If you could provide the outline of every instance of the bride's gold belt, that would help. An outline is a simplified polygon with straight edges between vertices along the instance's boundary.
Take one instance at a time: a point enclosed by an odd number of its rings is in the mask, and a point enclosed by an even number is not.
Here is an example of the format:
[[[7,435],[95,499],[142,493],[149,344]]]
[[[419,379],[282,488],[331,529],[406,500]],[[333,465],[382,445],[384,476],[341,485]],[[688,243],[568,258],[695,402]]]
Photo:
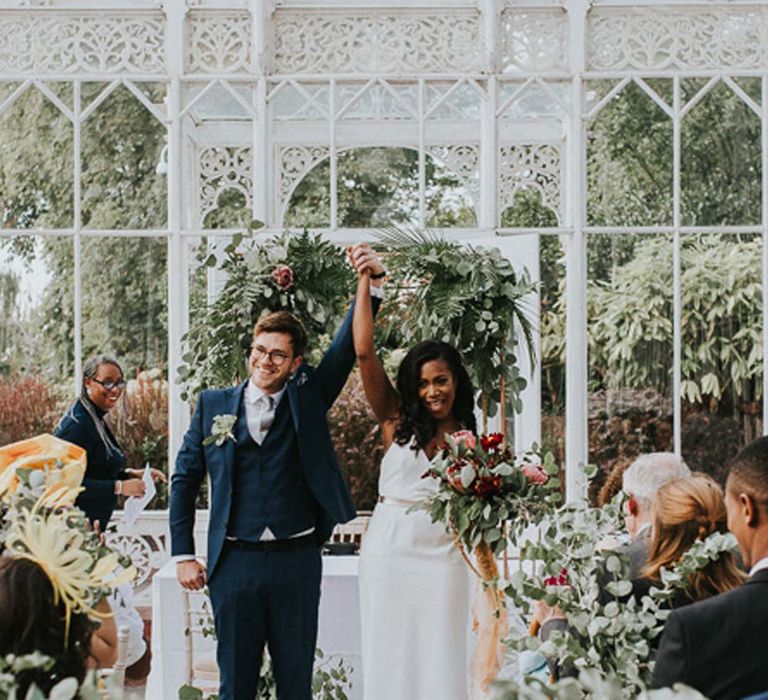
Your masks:
[[[386,496],[379,496],[378,502],[386,505],[390,505],[399,507],[408,508],[418,503],[418,501],[414,500],[401,499],[396,497]]]

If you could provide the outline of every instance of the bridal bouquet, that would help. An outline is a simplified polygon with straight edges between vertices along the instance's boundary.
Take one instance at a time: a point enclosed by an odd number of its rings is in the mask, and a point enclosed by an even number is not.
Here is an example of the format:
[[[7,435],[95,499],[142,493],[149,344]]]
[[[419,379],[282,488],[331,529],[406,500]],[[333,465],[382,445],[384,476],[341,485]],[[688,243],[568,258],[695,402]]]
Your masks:
[[[502,657],[502,639],[508,628],[504,591],[498,586],[499,572],[495,557],[504,551],[510,535],[521,534],[526,527],[539,521],[561,498],[560,492],[559,469],[550,453],[539,459],[532,451],[517,457],[499,432],[478,436],[469,431],[459,431],[448,436],[442,449],[437,452],[425,476],[437,479],[439,488],[423,505],[429,512],[433,522],[443,522],[453,535],[456,546],[469,567],[482,582],[482,589],[474,604],[475,628],[478,636],[473,663],[473,675],[485,690],[500,668]],[[469,553],[474,553],[474,564]]]
[[[484,544],[492,555],[501,553],[506,545],[504,528],[506,523],[513,534],[538,521],[543,514],[560,501],[560,481],[557,477],[559,470],[550,452],[540,458],[532,451],[517,457],[499,432],[477,437],[469,431],[459,431],[447,437],[445,445],[435,456],[426,475],[438,480],[438,489],[425,504],[433,521],[445,523],[466,549],[472,551]]]

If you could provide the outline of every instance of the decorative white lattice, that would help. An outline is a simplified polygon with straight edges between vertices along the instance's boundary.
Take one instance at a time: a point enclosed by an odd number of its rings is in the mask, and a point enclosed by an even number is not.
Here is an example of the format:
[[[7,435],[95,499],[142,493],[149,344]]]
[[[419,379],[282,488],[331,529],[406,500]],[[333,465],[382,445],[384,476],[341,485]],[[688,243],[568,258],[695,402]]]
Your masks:
[[[337,89],[337,104],[342,112],[340,119],[345,120],[358,120],[365,119],[408,120],[418,118],[418,86],[414,84],[408,85],[393,85],[381,80],[367,87],[362,93],[358,95],[361,89],[359,84],[352,85],[346,84],[339,85]]]
[[[477,12],[446,11],[439,14],[423,12],[403,12],[396,14],[373,11],[363,14],[340,14],[306,10],[302,11],[278,11],[275,16],[274,33],[274,71],[283,74],[310,73],[379,73],[384,74],[469,72],[482,70],[482,62],[480,17]]]
[[[500,216],[506,209],[514,204],[514,196],[518,191],[533,190],[540,192],[542,205],[554,211],[560,223],[562,222],[561,199],[561,148],[559,144],[541,143],[539,144],[512,144],[502,145],[499,152],[499,175],[498,212]]]
[[[278,121],[290,120],[295,121],[311,121],[328,119],[329,113],[329,98],[330,90],[328,84],[297,83],[290,81],[285,81],[275,88],[269,99],[274,119]]]
[[[190,14],[188,21],[187,70],[192,73],[227,73],[251,71],[252,22],[249,15],[241,13],[197,12]]]
[[[294,187],[316,165],[329,155],[330,149],[326,146],[319,145],[309,146],[292,145],[282,147],[279,151],[277,161],[278,172],[277,179],[279,183],[280,211],[284,211]]]
[[[110,74],[121,72],[148,74],[156,74],[164,72],[164,20],[162,15],[116,15],[107,11],[97,15],[53,15],[36,13],[0,15],[0,74],[15,73],[72,73],[76,72]]]
[[[479,199],[479,169],[480,147],[478,143],[464,143],[466,144],[432,145],[427,147],[426,152],[437,161],[443,164],[456,175],[475,201]]]
[[[567,36],[568,30],[567,15],[564,9],[522,9],[507,8],[502,13],[502,32],[501,36],[502,50],[502,72],[528,72],[562,70],[567,70]]]
[[[429,120],[480,120],[482,106],[485,95],[483,89],[473,82],[460,82],[460,84],[452,83],[442,83],[426,84],[425,99]]]
[[[591,70],[641,69],[656,70],[679,69],[764,68],[768,65],[768,8],[756,5],[749,8],[713,7],[672,8],[661,6],[653,8],[629,8],[593,9],[588,16],[588,65]]]
[[[226,190],[234,190],[241,193],[245,197],[246,206],[250,207],[252,202],[252,152],[250,147],[240,147],[215,145],[202,148],[199,152],[198,158],[199,168],[199,191],[200,223],[203,224],[208,214],[217,208],[220,195]]]

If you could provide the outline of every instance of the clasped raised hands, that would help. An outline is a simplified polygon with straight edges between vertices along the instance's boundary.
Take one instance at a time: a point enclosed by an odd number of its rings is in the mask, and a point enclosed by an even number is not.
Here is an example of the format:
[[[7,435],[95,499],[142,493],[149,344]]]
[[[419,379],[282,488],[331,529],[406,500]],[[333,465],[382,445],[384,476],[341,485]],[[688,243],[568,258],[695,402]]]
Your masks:
[[[360,276],[367,273],[375,277],[384,274],[384,267],[378,255],[368,243],[358,243],[347,248],[348,259]]]

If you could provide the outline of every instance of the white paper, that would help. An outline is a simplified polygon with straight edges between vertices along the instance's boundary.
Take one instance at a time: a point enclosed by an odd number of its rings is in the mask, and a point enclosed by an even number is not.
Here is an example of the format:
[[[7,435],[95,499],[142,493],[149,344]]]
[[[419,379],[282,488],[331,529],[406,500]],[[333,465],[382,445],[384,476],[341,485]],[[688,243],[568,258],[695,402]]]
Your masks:
[[[133,527],[139,516],[145,509],[147,505],[156,494],[156,490],[149,463],[146,463],[143,474],[142,479],[145,485],[145,493],[142,497],[132,496],[127,499],[124,505],[123,521],[129,527]]]

